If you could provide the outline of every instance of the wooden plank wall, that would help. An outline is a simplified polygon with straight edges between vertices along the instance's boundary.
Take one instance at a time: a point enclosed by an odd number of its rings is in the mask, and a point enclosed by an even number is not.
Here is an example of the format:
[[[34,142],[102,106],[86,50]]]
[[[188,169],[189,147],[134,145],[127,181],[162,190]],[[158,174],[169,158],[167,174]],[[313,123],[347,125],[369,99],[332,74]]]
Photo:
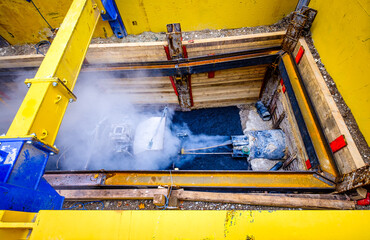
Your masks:
[[[121,43],[99,44],[91,44],[87,52],[86,59],[87,63],[92,64],[123,63],[132,62],[163,61],[167,60],[164,47],[168,42],[137,42],[135,43]],[[185,45],[188,53],[188,57],[193,57],[240,51],[268,47],[280,46],[286,31],[281,31],[279,32],[255,34],[218,38],[204,39],[188,41],[183,41],[183,45]],[[0,69],[5,68],[34,67],[39,67],[44,57],[40,54],[34,54],[32,55],[26,55],[8,56],[0,57]]]
[[[208,78],[208,73],[196,74],[191,76],[192,87],[194,103],[194,108],[200,108],[220,106],[228,106],[242,103],[253,102],[257,100],[266,70],[266,65],[246,67],[215,72],[214,78]],[[107,73],[95,81],[100,88],[111,94],[118,94],[130,98],[133,103],[142,104],[177,104],[177,98],[168,77],[156,77],[140,76],[136,78],[114,78]],[[122,43],[100,44],[91,44],[87,52],[85,64],[101,64],[156,61],[166,61],[167,59],[164,49],[166,42],[142,42],[138,43]],[[286,32],[283,31],[279,32],[236,36],[221,38],[204,39],[182,42],[186,47],[189,58],[195,57],[249,50],[253,49],[280,46]],[[43,59],[43,56],[37,55],[27,55],[23,56],[14,56],[0,57],[0,70],[4,68],[38,67]],[[91,81],[91,79],[84,79],[82,75],[78,81]]]
[[[364,166],[365,164],[345,123],[324,80],[304,39],[302,37],[298,43],[294,52],[295,57],[301,45],[305,51],[301,60],[298,66],[307,89],[319,118],[321,124],[323,128],[325,135],[330,143],[343,134],[347,142],[347,146],[335,153],[334,156],[338,169],[342,175]]]

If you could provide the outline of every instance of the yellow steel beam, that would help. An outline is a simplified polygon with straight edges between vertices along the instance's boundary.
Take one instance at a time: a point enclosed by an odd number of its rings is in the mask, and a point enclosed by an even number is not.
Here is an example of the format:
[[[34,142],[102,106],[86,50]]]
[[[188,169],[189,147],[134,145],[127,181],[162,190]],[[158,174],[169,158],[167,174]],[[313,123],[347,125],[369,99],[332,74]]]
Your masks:
[[[302,84],[299,79],[296,71],[293,64],[293,59],[287,54],[282,55],[282,60],[284,64],[292,86],[295,95],[300,109],[316,152],[320,165],[322,171],[330,176],[334,178],[338,177],[338,172],[334,161],[329,151],[325,146],[325,140],[324,136],[322,132],[320,132],[318,124],[315,120],[313,110],[310,108],[308,100],[305,95]]]
[[[100,10],[94,0],[74,0],[55,39],[52,44],[38,71],[34,79],[28,79],[26,82],[30,87],[28,92],[11,125],[6,135],[7,138],[13,138],[23,136],[34,135],[38,139],[49,145],[53,145],[66,109],[69,102],[75,100],[72,91],[79,73],[94,30],[100,15]]]
[[[283,172],[264,172],[246,171],[240,172],[234,171],[230,172],[224,171],[149,171],[129,171],[127,172],[113,172],[103,173],[99,172],[93,173],[67,173],[63,174],[59,173],[46,173],[44,177],[54,188],[84,186],[169,186],[171,185],[181,187],[197,187],[246,188],[259,188],[268,189],[272,188],[299,189],[321,189],[334,190],[334,184],[326,180],[319,175],[312,172],[293,172],[289,171]]]
[[[37,215],[29,240],[56,239],[87,239],[91,240],[98,239],[207,239],[298,239],[304,240],[309,239],[369,239],[370,234],[367,230],[370,211],[337,211],[333,210],[293,211],[286,210],[278,211],[162,211],[146,211],[40,211]],[[8,236],[13,229],[9,230],[2,228],[2,223],[0,220],[0,239],[14,239]]]

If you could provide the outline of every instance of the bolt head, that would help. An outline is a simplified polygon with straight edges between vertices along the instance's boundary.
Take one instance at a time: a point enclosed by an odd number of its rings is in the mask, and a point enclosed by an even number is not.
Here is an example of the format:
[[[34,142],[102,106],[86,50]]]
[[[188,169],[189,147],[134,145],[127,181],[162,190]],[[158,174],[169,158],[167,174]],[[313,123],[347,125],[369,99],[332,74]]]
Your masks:
[[[30,88],[31,84],[32,83],[27,83],[27,87]]]
[[[55,88],[58,84],[57,82],[53,82],[52,84]]]
[[[53,156],[54,154],[54,152],[50,152],[50,156]]]
[[[32,141],[29,140],[25,142],[28,144],[32,144]]]
[[[69,102],[72,103],[74,101],[71,97],[71,99],[69,99]]]

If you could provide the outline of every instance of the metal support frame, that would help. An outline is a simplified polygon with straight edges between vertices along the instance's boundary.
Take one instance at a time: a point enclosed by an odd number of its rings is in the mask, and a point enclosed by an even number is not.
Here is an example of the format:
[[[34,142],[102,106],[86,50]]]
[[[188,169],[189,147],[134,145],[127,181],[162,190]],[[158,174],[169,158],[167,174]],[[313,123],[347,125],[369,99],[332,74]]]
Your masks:
[[[58,33],[34,78],[25,81],[29,89],[5,137],[0,137],[0,208],[14,210],[35,212],[41,209],[60,209],[64,199],[42,178],[49,155],[57,153],[58,149],[53,145],[66,109],[69,102],[77,100],[72,92],[97,23],[101,12],[105,12],[100,3],[93,0],[74,0],[68,12]]]
[[[335,190],[335,185],[331,181],[312,171],[297,172],[287,171],[264,172],[248,171],[183,171],[178,171],[83,171],[71,171],[65,172],[61,171],[47,172],[44,176],[47,181],[56,189],[66,189],[71,188],[75,189],[88,188],[111,187],[118,188],[171,186],[181,188],[226,189],[235,189],[282,190],[291,190],[312,191],[316,190],[325,191],[331,191]]]
[[[111,27],[113,32],[117,38],[122,38],[127,36],[127,32],[116,4],[114,0],[101,0],[101,1],[105,9],[105,11],[101,9],[101,15],[103,20],[108,21]],[[99,1],[100,1],[100,0],[96,0]]]
[[[300,73],[293,58],[292,54],[286,53],[282,55],[279,65],[280,72],[285,85],[288,96],[290,102],[306,149],[311,166],[324,174],[328,178],[334,181],[339,175],[330,146],[325,136],[322,128],[305,86]]]
[[[184,74],[178,69],[178,65],[176,63],[175,67],[176,71],[175,75],[171,76],[171,81],[174,81],[178,98],[179,103],[182,110],[190,110],[193,105],[192,95],[191,88],[191,74]],[[167,24],[167,32],[166,34],[168,46],[168,58],[172,60],[179,60],[187,57],[186,51],[182,44],[182,40],[181,27],[179,23],[172,24]]]

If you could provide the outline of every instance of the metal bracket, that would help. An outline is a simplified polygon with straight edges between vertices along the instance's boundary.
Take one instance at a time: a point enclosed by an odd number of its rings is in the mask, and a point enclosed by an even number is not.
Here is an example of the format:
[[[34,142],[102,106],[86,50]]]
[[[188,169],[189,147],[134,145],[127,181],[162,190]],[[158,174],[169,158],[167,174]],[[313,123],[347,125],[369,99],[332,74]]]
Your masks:
[[[57,193],[48,183],[43,177],[44,170],[50,154],[54,152],[54,149],[37,140],[33,137],[25,138],[0,138],[0,209],[4,209],[20,211],[36,212],[42,209],[61,209],[64,198]]]
[[[25,80],[25,84],[30,87],[32,84],[37,83],[43,83],[47,82],[52,83],[52,84],[54,87],[58,87],[63,94],[64,95],[70,99],[69,102],[76,101],[77,99],[77,98],[73,93],[66,85],[67,84],[58,78],[46,78],[44,79],[27,79]]]
[[[175,65],[177,72],[175,76],[173,76],[174,82],[177,92],[178,100],[180,105],[183,110],[190,110],[193,105],[192,93],[191,88],[191,75],[183,75],[177,65]],[[173,24],[167,24],[167,34],[166,34],[168,45],[168,59],[170,60],[187,58],[187,55],[182,44],[182,40],[181,27],[179,23],[175,23]]]
[[[102,10],[101,15],[103,20],[108,21],[113,31],[117,38],[122,38],[127,36],[127,32],[116,4],[114,0],[101,0],[102,3],[106,11]]]
[[[193,106],[193,104],[190,95],[191,88],[190,87],[190,81],[191,75],[176,75],[178,76],[174,76],[175,84],[178,94],[178,100],[180,105],[183,110],[190,110],[191,106]]]
[[[287,51],[288,52],[293,52],[296,45],[299,39],[303,32],[308,32],[316,16],[317,12],[317,10],[310,8],[306,6],[303,6],[302,8],[297,11],[294,12],[290,22],[285,36],[283,40],[282,45],[283,50]]]

